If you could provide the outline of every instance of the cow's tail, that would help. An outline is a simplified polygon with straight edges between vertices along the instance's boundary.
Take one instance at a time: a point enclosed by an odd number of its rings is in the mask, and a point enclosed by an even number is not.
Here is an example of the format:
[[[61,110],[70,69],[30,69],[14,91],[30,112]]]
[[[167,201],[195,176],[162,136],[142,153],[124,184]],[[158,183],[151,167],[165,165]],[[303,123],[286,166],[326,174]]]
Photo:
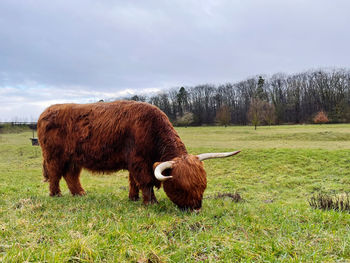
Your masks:
[[[43,162],[43,178],[44,176],[43,182],[49,182],[49,176],[45,160]]]

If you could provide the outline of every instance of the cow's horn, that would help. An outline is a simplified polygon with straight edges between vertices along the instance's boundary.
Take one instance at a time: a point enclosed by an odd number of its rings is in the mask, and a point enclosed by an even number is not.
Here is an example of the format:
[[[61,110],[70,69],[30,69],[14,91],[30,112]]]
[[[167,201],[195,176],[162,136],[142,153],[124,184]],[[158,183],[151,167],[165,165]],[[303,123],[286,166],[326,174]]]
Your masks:
[[[241,151],[237,151],[233,152],[217,153],[205,153],[197,155],[198,159],[202,161],[206,159],[218,158],[222,158],[232,156],[237,154]]]
[[[162,181],[168,180],[169,179],[173,177],[171,176],[166,176],[162,175],[162,172],[167,169],[172,168],[174,161],[165,161],[167,162],[163,162],[156,166],[155,171],[154,169],[154,174],[157,180]]]

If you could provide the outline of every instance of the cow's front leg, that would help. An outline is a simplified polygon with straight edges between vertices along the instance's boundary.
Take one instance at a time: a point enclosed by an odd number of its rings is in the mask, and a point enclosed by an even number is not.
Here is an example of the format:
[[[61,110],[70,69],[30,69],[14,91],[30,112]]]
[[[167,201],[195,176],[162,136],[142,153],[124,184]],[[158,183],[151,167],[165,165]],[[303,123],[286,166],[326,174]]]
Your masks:
[[[142,187],[143,203],[146,205],[155,203],[159,203],[158,202],[155,196],[154,192],[153,185],[151,186],[146,186]]]
[[[134,163],[130,164],[129,171],[132,176],[128,177],[131,178],[130,182],[130,186],[129,199],[131,195],[134,199],[138,194],[138,190],[142,191],[143,202],[145,205],[155,203],[157,203],[157,200],[154,194],[153,188],[154,186],[154,179],[152,166],[148,165],[148,161],[141,157],[133,156]]]
[[[138,187],[136,182],[132,174],[130,172],[129,174],[129,200],[134,201],[140,200],[139,199],[139,187]]]

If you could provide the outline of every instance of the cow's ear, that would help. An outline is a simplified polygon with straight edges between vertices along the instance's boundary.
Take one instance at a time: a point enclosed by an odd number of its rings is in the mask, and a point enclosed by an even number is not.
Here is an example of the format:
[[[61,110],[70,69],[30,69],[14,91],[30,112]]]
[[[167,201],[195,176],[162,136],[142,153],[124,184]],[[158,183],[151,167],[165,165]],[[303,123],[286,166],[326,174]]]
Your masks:
[[[153,172],[155,169],[161,162],[155,162],[153,165]]]

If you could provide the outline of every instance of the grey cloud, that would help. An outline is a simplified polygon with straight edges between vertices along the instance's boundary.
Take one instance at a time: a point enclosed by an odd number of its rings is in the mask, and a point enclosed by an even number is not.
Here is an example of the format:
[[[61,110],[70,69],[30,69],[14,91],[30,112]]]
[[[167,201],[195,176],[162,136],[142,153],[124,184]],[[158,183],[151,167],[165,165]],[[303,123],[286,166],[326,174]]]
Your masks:
[[[255,74],[271,74],[277,72],[295,72],[320,67],[349,67],[347,50],[350,43],[350,37],[348,33],[350,2],[343,0],[279,1],[275,0],[259,1],[208,1],[183,0],[175,1],[109,1],[77,0],[73,1],[17,0],[0,0],[0,89],[7,87],[45,87],[54,90],[84,90],[88,92],[118,92],[126,89],[165,88],[182,85],[192,85],[204,83],[221,83],[240,80]]]

